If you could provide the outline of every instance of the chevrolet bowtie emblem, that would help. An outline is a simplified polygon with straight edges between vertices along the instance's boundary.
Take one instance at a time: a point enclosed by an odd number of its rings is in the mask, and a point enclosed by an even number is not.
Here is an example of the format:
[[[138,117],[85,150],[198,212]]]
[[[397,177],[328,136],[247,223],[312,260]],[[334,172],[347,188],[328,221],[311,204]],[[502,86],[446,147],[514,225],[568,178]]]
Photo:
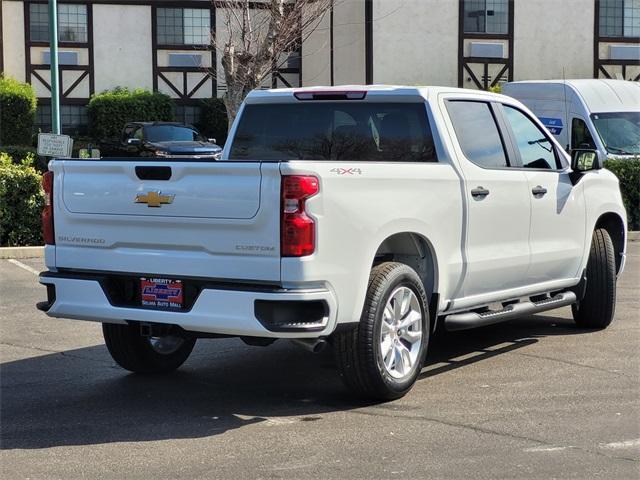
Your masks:
[[[146,203],[150,207],[159,207],[163,204],[172,204],[175,195],[163,195],[158,191],[151,191],[146,194],[142,194],[136,195],[135,203]]]

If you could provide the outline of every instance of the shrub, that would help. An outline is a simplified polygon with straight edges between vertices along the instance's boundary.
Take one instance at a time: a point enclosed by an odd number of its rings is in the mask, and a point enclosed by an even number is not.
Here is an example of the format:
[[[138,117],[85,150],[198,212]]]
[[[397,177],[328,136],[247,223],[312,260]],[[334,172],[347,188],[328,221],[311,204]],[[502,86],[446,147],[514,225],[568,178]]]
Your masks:
[[[133,121],[173,121],[173,103],[170,97],[164,94],[141,89],[131,90],[124,88],[117,88],[92,96],[88,106],[88,112],[91,137],[97,140],[102,140],[117,137],[126,123]]]
[[[633,159],[617,160],[612,159],[606,160],[604,166],[618,177],[620,181],[620,187],[624,203],[627,213],[629,230],[640,230],[640,156]]]
[[[0,146],[0,154],[4,153],[13,159],[13,163],[18,164],[22,164],[26,160],[30,158],[33,160],[28,163],[31,165],[40,173],[47,171],[47,166],[50,159],[45,157],[41,157],[37,156],[37,151],[34,147],[15,145],[9,146]]]
[[[17,163],[21,163],[18,161],[25,158],[30,154],[34,156],[37,155],[37,151],[35,147],[20,145],[4,145],[0,147],[0,153],[4,153],[13,159]]]
[[[216,98],[210,98],[202,101],[200,118],[199,122],[195,125],[204,136],[208,138],[215,138],[218,145],[224,145],[228,132],[228,122],[226,108],[222,99]]]
[[[41,187],[41,176],[27,161],[22,164],[15,164],[9,155],[0,152],[0,246],[31,245],[42,245],[41,222],[41,213],[43,205],[43,193]]]
[[[19,82],[9,77],[0,76],[0,145],[31,145],[33,124],[34,122],[37,102],[35,92],[32,86],[28,84]]]

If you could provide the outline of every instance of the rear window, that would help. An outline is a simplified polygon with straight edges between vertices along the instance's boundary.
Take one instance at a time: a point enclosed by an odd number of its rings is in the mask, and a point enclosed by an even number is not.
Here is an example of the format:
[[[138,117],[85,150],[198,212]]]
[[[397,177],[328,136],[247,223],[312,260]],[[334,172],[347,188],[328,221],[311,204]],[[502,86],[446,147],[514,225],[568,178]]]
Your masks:
[[[325,101],[280,104],[247,105],[244,110],[228,157],[232,160],[330,160],[365,161],[437,162],[432,135],[424,103],[404,103],[332,102]]]

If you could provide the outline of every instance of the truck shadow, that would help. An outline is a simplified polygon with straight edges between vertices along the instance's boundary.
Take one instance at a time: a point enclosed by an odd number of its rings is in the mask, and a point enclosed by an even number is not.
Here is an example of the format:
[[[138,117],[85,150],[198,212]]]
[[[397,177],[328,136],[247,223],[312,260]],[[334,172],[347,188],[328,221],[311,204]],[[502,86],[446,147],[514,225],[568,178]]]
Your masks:
[[[216,435],[262,421],[268,425],[321,420],[324,413],[349,410],[371,405],[353,399],[342,384],[334,367],[330,349],[318,355],[309,354],[286,342],[278,342],[269,348],[249,347],[236,340],[201,341],[189,361],[177,372],[164,376],[140,376],[128,374],[113,364],[104,346],[100,345],[3,363],[0,367],[2,393],[0,399],[1,426],[0,445],[2,449],[28,449],[121,442],[139,442],[169,439],[200,438],[213,442]],[[426,382],[429,377],[525,347],[547,336],[588,333],[574,327],[570,320],[548,316],[538,316],[518,321],[466,332],[440,334],[434,339],[430,354],[419,382]],[[429,397],[423,400],[428,409]]]

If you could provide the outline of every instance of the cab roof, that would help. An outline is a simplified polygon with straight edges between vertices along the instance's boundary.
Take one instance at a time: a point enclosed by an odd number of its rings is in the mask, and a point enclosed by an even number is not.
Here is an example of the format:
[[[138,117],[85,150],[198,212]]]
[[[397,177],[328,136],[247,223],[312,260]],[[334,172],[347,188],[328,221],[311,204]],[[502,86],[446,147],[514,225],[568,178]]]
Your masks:
[[[362,99],[357,98],[357,93],[366,93],[364,100],[374,98],[379,101],[415,101],[419,99],[427,99],[440,93],[472,93],[485,96],[494,96],[497,94],[475,90],[468,90],[450,87],[387,85],[343,85],[339,86],[323,86],[292,88],[254,90],[246,97],[246,103],[250,104],[261,103],[290,103],[300,101],[304,96],[321,95],[332,96],[347,93],[355,95],[350,100],[357,101]],[[314,98],[305,98],[306,101]]]

